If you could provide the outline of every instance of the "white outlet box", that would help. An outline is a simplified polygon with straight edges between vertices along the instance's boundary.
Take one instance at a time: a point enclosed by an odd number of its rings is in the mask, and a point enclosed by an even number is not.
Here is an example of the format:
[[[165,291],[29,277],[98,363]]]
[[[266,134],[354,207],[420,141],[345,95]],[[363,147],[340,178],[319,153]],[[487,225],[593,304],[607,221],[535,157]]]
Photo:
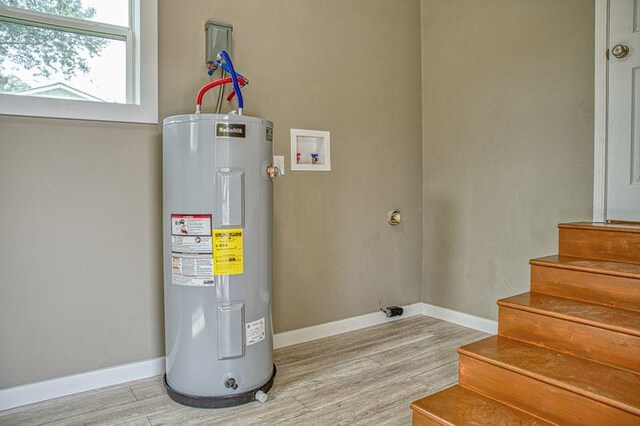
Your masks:
[[[285,165],[284,156],[275,155],[273,158],[273,165],[278,169],[281,176],[285,175]]]
[[[331,171],[330,150],[330,132],[326,131],[322,131],[295,129],[291,129],[291,171]]]

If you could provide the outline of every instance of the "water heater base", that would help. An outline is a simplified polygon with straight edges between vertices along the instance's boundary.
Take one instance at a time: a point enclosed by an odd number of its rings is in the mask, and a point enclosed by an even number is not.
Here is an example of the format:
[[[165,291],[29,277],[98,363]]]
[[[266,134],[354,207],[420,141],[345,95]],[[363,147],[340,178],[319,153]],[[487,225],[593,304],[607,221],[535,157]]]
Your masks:
[[[260,391],[267,393],[272,387],[277,370],[274,363],[272,375],[267,383],[257,388],[241,393],[225,396],[213,396],[211,397],[190,395],[181,393],[171,388],[167,381],[165,373],[163,382],[169,396],[173,400],[183,405],[199,408],[222,408],[240,405],[254,401],[256,392]]]

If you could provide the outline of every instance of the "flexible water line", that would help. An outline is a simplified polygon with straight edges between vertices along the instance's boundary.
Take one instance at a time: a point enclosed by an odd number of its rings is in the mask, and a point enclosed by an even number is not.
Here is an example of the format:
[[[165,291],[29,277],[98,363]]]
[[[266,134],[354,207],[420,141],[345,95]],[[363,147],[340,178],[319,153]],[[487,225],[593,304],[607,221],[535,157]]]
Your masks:
[[[233,81],[233,78],[227,77],[228,78],[219,79],[208,83],[202,87],[199,91],[197,95],[196,102],[196,114],[199,114],[201,111],[201,107],[204,94],[209,90],[220,85],[234,82]],[[245,78],[240,77],[237,79],[239,83],[244,85],[246,82]]]
[[[238,80],[242,77],[238,77],[238,76],[235,70],[232,62],[227,52],[223,50],[219,53],[223,58],[225,62],[228,66],[230,71],[233,84],[237,97],[238,101],[238,111],[239,115],[242,115],[243,109],[243,99]]]

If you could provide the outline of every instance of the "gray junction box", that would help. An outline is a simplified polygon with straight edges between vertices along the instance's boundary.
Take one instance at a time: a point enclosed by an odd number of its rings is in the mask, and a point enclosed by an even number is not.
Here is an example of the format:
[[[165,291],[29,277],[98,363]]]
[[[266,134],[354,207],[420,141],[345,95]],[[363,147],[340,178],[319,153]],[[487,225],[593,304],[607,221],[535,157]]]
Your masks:
[[[170,396],[178,402],[191,406],[216,408],[241,404],[256,399],[265,400],[274,378],[271,306],[272,183],[266,171],[272,160],[272,123],[264,119],[232,114],[195,114],[167,117],[163,124],[163,179],[164,277],[166,364],[165,385]]]

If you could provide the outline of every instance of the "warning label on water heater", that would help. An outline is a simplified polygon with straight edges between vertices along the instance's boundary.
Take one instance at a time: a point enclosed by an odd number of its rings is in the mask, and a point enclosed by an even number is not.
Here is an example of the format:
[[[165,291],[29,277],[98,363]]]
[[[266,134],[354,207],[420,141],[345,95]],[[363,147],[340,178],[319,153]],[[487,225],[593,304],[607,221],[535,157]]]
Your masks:
[[[213,274],[212,243],[211,231],[212,215],[193,215],[171,214],[172,283],[176,285],[197,286],[214,285]]]
[[[214,275],[234,275],[243,273],[243,228],[227,228],[223,229],[215,229],[212,231],[213,241],[213,249]]]
[[[246,324],[246,346],[251,345],[259,342],[265,339],[265,321],[264,317],[256,321],[250,322]]]

